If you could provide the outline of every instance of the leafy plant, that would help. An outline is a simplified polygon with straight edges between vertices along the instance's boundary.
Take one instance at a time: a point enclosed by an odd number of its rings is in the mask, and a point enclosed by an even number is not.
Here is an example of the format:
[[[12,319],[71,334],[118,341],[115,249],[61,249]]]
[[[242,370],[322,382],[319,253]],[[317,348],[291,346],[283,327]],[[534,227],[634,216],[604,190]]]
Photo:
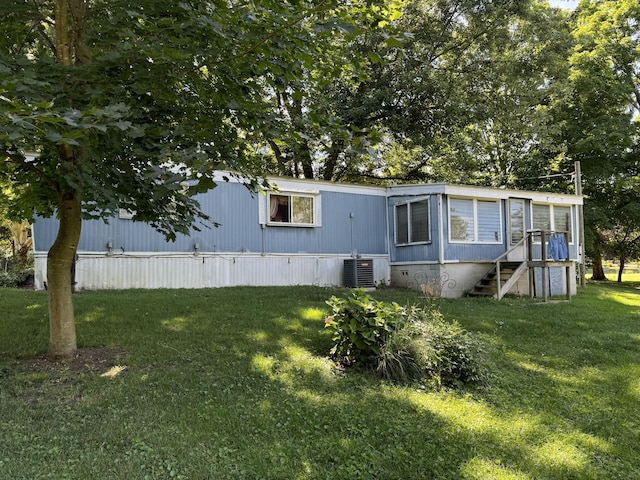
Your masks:
[[[345,299],[333,296],[326,302],[331,308],[332,314],[325,319],[325,327],[333,329],[334,346],[331,350],[331,354],[346,364],[358,363],[362,365],[373,365],[390,334],[406,321],[406,309],[394,302],[388,303],[374,300],[362,289],[354,289]]]
[[[406,324],[391,334],[382,351],[378,363],[378,372],[385,378],[395,381],[426,381],[438,387],[445,386],[454,386],[461,383],[478,382],[482,380],[483,376],[481,343],[456,321],[446,322],[439,311],[421,309],[414,306],[409,310]]]
[[[22,263],[19,259],[13,258],[4,258],[0,255],[0,287],[22,287],[29,284],[33,277],[33,266],[32,259],[26,263]]]
[[[345,298],[331,297],[326,303],[332,308],[332,314],[325,319],[325,327],[333,329],[334,347],[330,350],[333,357],[348,365],[356,364],[373,368],[385,379],[397,382],[408,382],[417,381],[429,383],[438,387],[454,385],[481,380],[480,343],[456,322],[447,323],[435,305],[403,307],[397,303],[378,301],[369,296],[361,289],[355,289]]]

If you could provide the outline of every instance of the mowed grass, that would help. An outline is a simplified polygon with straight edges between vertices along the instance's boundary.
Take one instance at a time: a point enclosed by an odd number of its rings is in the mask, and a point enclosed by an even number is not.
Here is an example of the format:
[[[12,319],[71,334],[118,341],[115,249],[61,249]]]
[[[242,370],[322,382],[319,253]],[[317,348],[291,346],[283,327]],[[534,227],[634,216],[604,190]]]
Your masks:
[[[540,303],[525,299],[486,300],[470,299],[436,301],[443,314],[481,336],[487,347],[489,379],[485,387],[454,391],[435,391],[388,384],[366,374],[339,370],[326,356],[332,341],[323,326],[327,297],[347,291],[311,287],[89,292],[74,295],[79,346],[109,346],[127,351],[114,374],[32,371],[16,359],[46,352],[48,340],[45,293],[0,289],[0,478],[15,479],[161,479],[623,479],[640,478],[640,284],[589,284],[570,302]],[[371,294],[376,298],[406,304],[426,301],[410,291],[382,290]]]
[[[623,270],[622,279],[623,282],[640,282],[640,264],[633,263],[631,264],[627,264]],[[619,266],[611,262],[604,262],[603,266],[605,275],[607,279],[613,281],[617,281],[619,270]]]

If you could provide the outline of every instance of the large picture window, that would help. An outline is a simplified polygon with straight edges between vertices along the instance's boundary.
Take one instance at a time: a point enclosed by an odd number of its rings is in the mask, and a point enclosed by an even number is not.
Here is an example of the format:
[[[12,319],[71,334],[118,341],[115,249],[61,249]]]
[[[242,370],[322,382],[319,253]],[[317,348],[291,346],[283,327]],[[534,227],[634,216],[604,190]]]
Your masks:
[[[425,243],[430,241],[429,199],[423,199],[421,200],[395,205],[395,243],[399,245],[404,245],[418,243]]]
[[[270,194],[269,199],[269,223],[278,223],[294,225],[311,226],[315,224],[315,218],[314,197],[310,195],[282,194]]]
[[[449,233],[450,241],[454,242],[477,243],[502,243],[501,213],[499,201],[455,198],[449,199]]]

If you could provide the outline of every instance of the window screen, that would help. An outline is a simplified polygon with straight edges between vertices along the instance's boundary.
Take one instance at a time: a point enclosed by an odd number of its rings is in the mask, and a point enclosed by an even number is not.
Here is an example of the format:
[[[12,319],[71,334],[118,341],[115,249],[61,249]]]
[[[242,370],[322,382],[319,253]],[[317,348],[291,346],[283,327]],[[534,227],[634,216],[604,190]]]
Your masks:
[[[533,218],[532,225],[534,230],[535,229],[541,230],[549,232],[551,229],[550,205],[542,205],[534,204],[532,208]]]

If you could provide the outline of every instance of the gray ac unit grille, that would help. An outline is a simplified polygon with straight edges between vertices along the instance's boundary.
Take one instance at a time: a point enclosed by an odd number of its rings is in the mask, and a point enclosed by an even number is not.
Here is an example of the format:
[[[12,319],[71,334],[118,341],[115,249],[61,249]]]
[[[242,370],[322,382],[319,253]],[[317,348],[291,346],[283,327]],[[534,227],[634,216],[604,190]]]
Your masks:
[[[345,287],[351,288],[364,287],[362,288],[375,287],[373,269],[373,259],[344,259],[344,273],[343,278]]]

